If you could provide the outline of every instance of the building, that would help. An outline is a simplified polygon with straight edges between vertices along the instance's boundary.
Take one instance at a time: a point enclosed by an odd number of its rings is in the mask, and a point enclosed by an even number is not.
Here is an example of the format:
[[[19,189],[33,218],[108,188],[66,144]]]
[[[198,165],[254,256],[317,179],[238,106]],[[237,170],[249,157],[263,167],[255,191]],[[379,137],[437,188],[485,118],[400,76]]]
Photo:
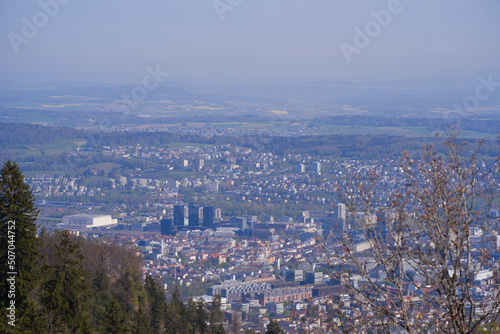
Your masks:
[[[145,226],[146,226],[146,223],[142,222],[140,223],[134,223],[130,224],[130,230],[133,231],[143,231]]]
[[[216,182],[209,182],[205,184],[206,188],[206,191],[211,193],[220,191],[219,190],[219,184]]]
[[[303,270],[288,270],[286,271],[285,272],[285,276],[286,282],[290,282],[297,281],[299,282],[304,280]]]
[[[305,275],[305,284],[311,285],[312,284],[316,284],[323,283],[323,279],[324,275],[322,272],[307,272]]]
[[[203,207],[203,217],[202,219],[203,223],[203,227],[209,228],[213,228],[214,227],[215,215],[215,211],[213,207]]]
[[[321,174],[321,163],[319,162],[315,162],[315,168],[317,173],[320,174]]]
[[[172,218],[165,218],[160,221],[161,227],[161,235],[173,235],[174,231],[173,221]]]
[[[238,229],[244,230],[248,229],[248,226],[247,219],[243,217],[231,217],[229,221],[230,226],[233,227],[240,228]]]
[[[297,167],[298,174],[299,173],[305,173],[305,165],[302,163],[300,163]]]
[[[215,285],[207,290],[208,294],[213,296],[217,294],[224,298],[227,298],[227,302],[240,301],[245,298],[243,296],[249,297],[254,294],[266,291],[270,289],[270,286],[266,283],[261,283],[245,282],[229,280],[217,285]]]
[[[200,207],[193,205],[189,205],[188,208],[188,226],[191,228],[195,228],[200,226]]]
[[[183,205],[174,205],[174,226],[186,226],[186,228],[189,224],[189,210],[187,206]]]
[[[216,208],[215,211],[215,220],[221,220],[222,218],[222,212],[221,208]]]
[[[312,296],[313,298],[330,296],[335,295],[339,296],[338,295],[342,292],[341,287],[340,285],[329,286],[325,284],[319,284],[321,285],[314,286],[312,289]]]
[[[337,206],[338,212],[337,218],[342,219],[344,221],[346,220],[347,216],[347,208],[345,204],[341,203],[340,202]]]
[[[261,293],[256,293],[255,296],[263,307],[270,303],[279,303],[295,301],[311,298],[312,294],[312,287],[292,287],[290,288],[285,288],[271,289]]]
[[[87,229],[101,227],[105,227],[117,225],[117,219],[112,219],[111,215],[100,215],[80,214],[76,214],[78,215],[64,216],[62,220],[62,224],[58,224],[59,227],[71,229]]]
[[[119,178],[119,182],[120,186],[125,186],[127,183],[127,177],[123,176]]]

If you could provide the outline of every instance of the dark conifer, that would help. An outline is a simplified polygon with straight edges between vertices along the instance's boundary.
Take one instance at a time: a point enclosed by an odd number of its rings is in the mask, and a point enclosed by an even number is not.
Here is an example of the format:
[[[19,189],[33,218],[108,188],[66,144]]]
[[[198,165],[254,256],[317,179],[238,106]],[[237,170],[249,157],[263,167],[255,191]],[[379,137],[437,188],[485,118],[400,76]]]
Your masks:
[[[72,331],[80,330],[81,325],[87,321],[89,316],[88,313],[87,300],[90,296],[90,279],[88,273],[82,268],[83,260],[83,256],[81,250],[80,239],[74,237],[67,231],[63,231],[58,234],[57,238],[58,242],[56,246],[55,257],[56,263],[51,266],[46,266],[47,274],[47,279],[42,285],[42,301],[47,313],[51,315],[54,324],[62,324],[63,328]]]
[[[148,300],[150,308],[150,327],[153,333],[159,333],[163,331],[164,318],[165,312],[166,302],[166,298],[165,293],[163,287],[159,281],[155,279],[150,275],[147,275],[145,283],[145,289],[147,293]]]
[[[266,329],[266,332],[263,334],[284,334],[284,332],[280,327],[277,321],[275,320],[271,320]]]
[[[2,326],[1,330],[7,331],[12,330],[12,326],[7,327],[6,306],[11,300],[15,300],[16,332],[31,331],[43,331],[39,328],[40,318],[36,309],[33,291],[39,282],[40,274],[39,270],[40,256],[38,249],[40,241],[37,237],[36,219],[39,212],[34,203],[34,197],[28,184],[24,182],[24,177],[15,162],[7,161],[0,172],[0,289]],[[13,278],[15,290],[15,298],[9,298],[10,285],[6,279]]]
[[[113,299],[108,305],[106,309],[106,314],[105,333],[114,334],[125,334],[129,332],[127,327],[126,318],[124,313],[117,300]]]

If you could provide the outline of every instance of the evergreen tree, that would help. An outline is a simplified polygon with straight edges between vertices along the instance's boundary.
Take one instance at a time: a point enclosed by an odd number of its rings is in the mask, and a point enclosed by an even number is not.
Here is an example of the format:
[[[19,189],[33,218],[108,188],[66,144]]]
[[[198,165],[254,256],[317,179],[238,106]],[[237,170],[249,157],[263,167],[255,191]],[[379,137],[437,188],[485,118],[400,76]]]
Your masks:
[[[105,333],[114,334],[124,334],[128,333],[128,330],[126,321],[126,317],[121,308],[117,300],[113,299],[108,305],[106,309],[106,314]]]
[[[206,333],[208,329],[207,320],[208,322],[208,314],[207,314],[204,301],[200,298],[200,299],[196,304],[196,310],[195,321],[200,332],[201,333]]]
[[[125,265],[125,267],[122,272],[118,281],[117,291],[115,292],[119,297],[125,313],[127,314],[131,313],[135,311],[139,308],[139,301],[141,293],[143,290],[141,281],[140,274],[137,269],[129,265]]]
[[[198,324],[196,320],[196,314],[197,306],[195,301],[191,298],[188,303],[187,310],[187,316],[189,320],[188,324],[189,332],[195,334],[201,333],[200,332],[198,328]]]
[[[138,311],[134,314],[132,328],[132,333],[135,334],[148,334],[150,333],[149,326],[149,319],[142,306],[140,306]]]
[[[277,321],[275,320],[271,320],[266,329],[266,332],[263,334],[284,334],[284,332],[280,327]]]
[[[223,314],[221,310],[221,296],[217,294],[214,298],[210,307],[209,321],[210,327],[210,331],[213,333],[219,333],[220,331],[219,324],[221,323],[223,316]]]
[[[75,332],[79,332],[89,320],[87,303],[90,296],[90,279],[88,273],[82,268],[83,258],[81,251],[80,239],[73,238],[68,231],[63,231],[58,234],[58,243],[56,246],[55,257],[56,263],[51,266],[46,266],[48,279],[42,285],[42,302],[47,313],[50,317],[48,325],[51,328]]]
[[[0,282],[1,314],[2,320],[0,330],[7,332],[42,332],[41,321],[36,309],[33,292],[39,281],[39,267],[40,256],[38,249],[40,242],[37,236],[36,218],[39,212],[34,203],[34,197],[16,163],[7,160],[0,172]],[[7,307],[13,299],[15,303],[15,327],[7,325]],[[15,289],[15,299],[10,293],[11,286]],[[13,280],[7,281],[8,278]]]
[[[150,307],[150,327],[153,333],[159,333],[163,331],[163,322],[165,311],[166,302],[165,293],[163,288],[160,282],[155,279],[150,275],[146,275],[145,287]]]
[[[211,333],[216,334],[226,334],[225,328],[224,328],[223,324],[220,324],[214,328]]]
[[[172,300],[167,304],[166,321],[167,333],[172,334],[176,334],[189,333],[189,328],[188,324],[189,320],[187,316],[187,311],[186,307],[181,299],[179,290],[176,285],[172,294]]]
[[[92,324],[94,328],[101,328],[107,323],[106,314],[107,314],[106,305],[109,305],[113,299],[110,289],[109,281],[106,273],[104,269],[100,269],[97,273],[96,277],[92,280],[92,287],[93,297],[90,303],[91,307],[90,308],[92,320]]]

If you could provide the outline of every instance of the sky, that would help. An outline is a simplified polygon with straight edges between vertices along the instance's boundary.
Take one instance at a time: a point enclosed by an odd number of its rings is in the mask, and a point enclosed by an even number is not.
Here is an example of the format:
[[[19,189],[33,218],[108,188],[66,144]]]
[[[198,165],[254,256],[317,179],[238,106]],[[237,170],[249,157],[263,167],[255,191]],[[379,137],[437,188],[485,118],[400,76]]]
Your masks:
[[[176,79],[194,80],[206,77],[233,78],[264,81],[276,78],[329,78],[381,75],[404,77],[423,77],[455,72],[481,71],[500,68],[500,1],[496,0],[205,0],[38,0],[2,0],[0,6],[0,80],[53,79],[119,82],[133,82],[144,76],[145,68],[158,66]]]

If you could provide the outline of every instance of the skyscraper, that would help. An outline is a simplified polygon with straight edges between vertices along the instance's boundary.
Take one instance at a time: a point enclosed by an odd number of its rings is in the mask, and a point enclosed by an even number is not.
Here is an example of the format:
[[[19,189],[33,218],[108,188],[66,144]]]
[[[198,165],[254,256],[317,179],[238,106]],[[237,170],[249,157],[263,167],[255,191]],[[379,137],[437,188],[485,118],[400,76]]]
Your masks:
[[[204,207],[203,210],[203,227],[210,228],[212,228],[213,230],[214,225],[215,215],[215,211],[213,207]]]
[[[188,208],[188,224],[190,228],[195,228],[200,226],[200,220],[199,207],[195,205],[189,205]]]
[[[188,212],[188,207],[184,205],[174,205],[174,226],[187,226],[189,225]]]
[[[315,162],[316,173],[317,172],[319,174],[321,174],[321,163],[319,162]]]
[[[174,230],[173,227],[173,223],[172,218],[165,218],[160,221],[161,227],[161,235],[172,235]]]
[[[302,163],[300,163],[297,167],[298,174],[299,173],[305,173],[305,165]]]

